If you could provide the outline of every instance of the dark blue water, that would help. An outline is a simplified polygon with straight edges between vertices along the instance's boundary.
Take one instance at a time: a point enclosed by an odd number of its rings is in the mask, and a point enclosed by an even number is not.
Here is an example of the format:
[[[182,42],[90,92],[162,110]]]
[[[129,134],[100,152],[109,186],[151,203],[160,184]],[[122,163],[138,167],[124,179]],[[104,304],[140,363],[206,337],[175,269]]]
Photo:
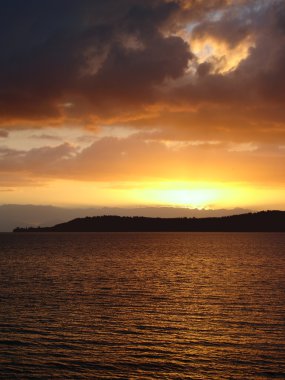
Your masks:
[[[4,379],[191,379],[285,379],[285,234],[219,233],[136,233],[20,234],[0,234],[0,377]]]

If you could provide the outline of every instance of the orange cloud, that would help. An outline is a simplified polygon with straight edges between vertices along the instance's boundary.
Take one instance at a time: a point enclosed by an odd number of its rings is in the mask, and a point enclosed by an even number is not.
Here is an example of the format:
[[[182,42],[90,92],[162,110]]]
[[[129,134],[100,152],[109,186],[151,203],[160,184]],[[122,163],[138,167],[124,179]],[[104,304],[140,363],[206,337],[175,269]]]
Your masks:
[[[139,135],[135,135],[121,139],[111,137],[98,140],[86,148],[80,150],[68,144],[63,144],[53,147],[44,147],[27,151],[19,151],[1,148],[0,153],[0,169],[2,181],[4,180],[5,186],[9,186],[6,173],[13,173],[23,179],[33,178],[39,181],[44,181],[60,179],[67,179],[89,181],[176,181],[234,181],[249,183],[285,183],[283,164],[285,156],[285,151],[282,146],[268,145],[256,145],[250,142],[246,144],[222,144],[218,142],[196,141],[186,144],[176,144],[159,141],[142,139]]]

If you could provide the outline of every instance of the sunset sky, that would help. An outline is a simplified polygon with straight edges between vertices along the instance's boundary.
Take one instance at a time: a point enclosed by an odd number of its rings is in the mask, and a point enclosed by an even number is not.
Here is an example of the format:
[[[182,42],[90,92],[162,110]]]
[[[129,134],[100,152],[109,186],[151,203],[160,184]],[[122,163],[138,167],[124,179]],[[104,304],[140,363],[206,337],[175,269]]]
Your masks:
[[[285,0],[0,0],[0,203],[87,206],[165,205],[204,208],[222,208],[245,207],[255,209],[285,209]]]

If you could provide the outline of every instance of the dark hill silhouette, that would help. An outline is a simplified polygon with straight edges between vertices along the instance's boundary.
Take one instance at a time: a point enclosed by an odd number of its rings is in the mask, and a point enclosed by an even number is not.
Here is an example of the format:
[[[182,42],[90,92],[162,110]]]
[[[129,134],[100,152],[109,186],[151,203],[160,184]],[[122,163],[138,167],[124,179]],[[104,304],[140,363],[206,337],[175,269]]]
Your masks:
[[[52,227],[34,228],[16,228],[13,232],[128,232],[137,232],[141,231],[150,232],[181,232],[185,231],[212,232],[285,232],[285,211],[264,211],[260,212],[221,217],[201,218],[160,218],[138,217],[103,216],[80,218],[75,219],[65,223],[58,224]]]
[[[159,207],[151,206],[141,207],[143,206],[131,207],[104,207],[74,208],[67,208],[44,205],[18,205],[9,204],[0,206],[0,232],[11,232],[16,226],[21,227],[35,227],[40,226],[44,227],[53,226],[60,223],[64,223],[75,218],[83,218],[87,215],[91,217],[96,216],[110,215],[125,216],[131,217],[132,216],[155,217],[169,218],[186,217],[190,218],[194,217],[198,218],[205,217],[217,217],[240,214],[251,212],[253,210],[239,208],[229,209],[192,209],[180,207],[161,206]]]

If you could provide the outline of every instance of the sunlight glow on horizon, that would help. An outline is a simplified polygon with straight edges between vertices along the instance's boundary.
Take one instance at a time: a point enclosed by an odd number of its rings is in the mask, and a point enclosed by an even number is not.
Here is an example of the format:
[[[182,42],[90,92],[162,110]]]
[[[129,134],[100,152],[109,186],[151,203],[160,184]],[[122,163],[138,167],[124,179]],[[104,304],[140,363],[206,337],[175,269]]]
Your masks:
[[[90,182],[61,180],[52,182],[44,186],[33,187],[32,194],[29,186],[20,188],[15,192],[8,188],[6,192],[2,190],[2,203],[5,204],[11,203],[16,204],[45,204],[66,207],[90,207],[94,206],[103,207],[156,207],[176,207],[204,209],[214,209],[225,208],[232,209],[237,207],[255,209],[284,209],[283,196],[284,192],[284,188],[272,189],[265,187],[253,187],[249,185],[236,183],[186,182],[188,181],[177,182],[173,181],[151,182],[122,182],[112,183],[104,182],[98,183]],[[271,199],[275,199],[275,203],[272,203]]]

